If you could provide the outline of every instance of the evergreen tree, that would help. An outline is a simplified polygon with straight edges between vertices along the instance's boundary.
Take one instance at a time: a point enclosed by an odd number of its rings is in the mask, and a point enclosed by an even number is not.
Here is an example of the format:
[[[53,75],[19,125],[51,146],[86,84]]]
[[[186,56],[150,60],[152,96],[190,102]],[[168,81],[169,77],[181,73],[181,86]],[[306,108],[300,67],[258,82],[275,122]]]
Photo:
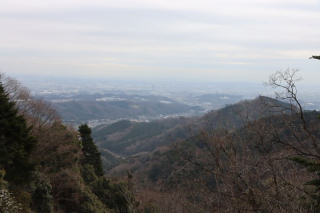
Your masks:
[[[95,145],[91,136],[91,130],[88,126],[87,124],[84,124],[79,126],[79,132],[81,137],[82,143],[83,148],[82,149],[84,156],[83,162],[84,164],[88,164],[93,166],[96,174],[98,176],[103,176],[104,172],[103,171],[101,158],[100,153]]]
[[[310,59],[316,59],[320,60],[320,56],[311,56]]]
[[[30,174],[34,167],[30,160],[30,155],[36,143],[35,139],[31,136],[30,132],[30,128],[28,128],[25,119],[19,115],[14,102],[10,101],[8,93],[5,90],[1,81],[0,83],[0,167],[6,171],[5,180],[18,184],[22,183],[27,182]]]

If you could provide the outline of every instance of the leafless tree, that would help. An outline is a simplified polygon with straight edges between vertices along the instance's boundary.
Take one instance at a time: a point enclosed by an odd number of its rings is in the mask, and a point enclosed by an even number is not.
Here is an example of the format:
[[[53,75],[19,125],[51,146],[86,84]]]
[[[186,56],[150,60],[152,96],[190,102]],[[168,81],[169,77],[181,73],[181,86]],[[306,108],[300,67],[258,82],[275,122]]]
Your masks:
[[[319,127],[319,122],[306,116],[298,96],[298,90],[295,83],[300,79],[297,75],[297,70],[287,70],[283,72],[277,72],[269,78],[269,83],[276,91],[276,97],[285,103],[277,106],[269,105],[271,113],[268,117],[256,120],[249,120],[248,116],[243,119],[245,123],[244,127],[237,130],[204,132],[198,136],[197,141],[191,149],[181,149],[181,155],[185,161],[183,168],[178,168],[172,173],[181,179],[180,171],[185,172],[186,177],[175,190],[187,191],[186,203],[201,207],[202,212],[306,212],[313,211],[305,205],[311,194],[309,189],[303,184],[314,176],[294,163],[290,158],[299,155],[320,161],[318,148],[319,138],[316,134]]]
[[[51,104],[41,99],[37,99],[32,96],[28,88],[22,86],[20,82],[12,78],[8,77],[3,74],[0,74],[0,80],[2,83],[11,100],[16,103],[16,107],[17,107],[20,114],[24,116],[28,123],[32,128],[33,133],[39,132],[42,127],[46,126],[51,125],[56,122],[60,122],[60,119],[57,113],[53,108]]]

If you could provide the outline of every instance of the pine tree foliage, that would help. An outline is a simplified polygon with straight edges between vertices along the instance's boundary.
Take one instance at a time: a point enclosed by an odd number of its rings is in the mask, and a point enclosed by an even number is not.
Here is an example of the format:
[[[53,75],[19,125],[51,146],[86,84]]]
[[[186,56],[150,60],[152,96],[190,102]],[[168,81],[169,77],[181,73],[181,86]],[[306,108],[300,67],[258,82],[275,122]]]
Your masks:
[[[82,143],[83,148],[82,148],[84,156],[83,163],[86,164],[92,165],[94,167],[96,175],[99,176],[103,176],[104,172],[103,171],[102,163],[100,155],[100,153],[97,148],[91,136],[91,130],[88,126],[87,124],[84,124],[79,127],[79,132],[81,137]]]
[[[30,128],[27,127],[25,119],[19,115],[14,102],[10,101],[9,96],[5,90],[1,82],[0,83],[0,168],[3,168],[6,172],[5,179],[18,184],[22,183],[27,181],[31,171],[33,170],[33,165],[30,159],[30,155],[35,146],[36,142],[34,138],[30,135]]]
[[[310,59],[316,59],[320,60],[320,56],[314,56],[310,57]]]

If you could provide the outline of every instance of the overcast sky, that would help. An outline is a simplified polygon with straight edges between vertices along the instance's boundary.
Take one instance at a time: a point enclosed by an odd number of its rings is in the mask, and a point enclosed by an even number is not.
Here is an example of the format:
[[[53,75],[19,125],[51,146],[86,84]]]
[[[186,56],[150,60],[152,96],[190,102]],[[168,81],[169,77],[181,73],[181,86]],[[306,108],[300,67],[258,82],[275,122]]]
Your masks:
[[[309,60],[308,57],[320,53],[320,1],[316,0],[1,0],[0,15],[0,71],[14,75],[75,76],[134,78],[152,78],[156,79],[167,78],[222,81],[251,81],[260,82],[266,80],[271,73],[288,68],[300,69],[305,82],[320,82],[320,62],[316,60]]]

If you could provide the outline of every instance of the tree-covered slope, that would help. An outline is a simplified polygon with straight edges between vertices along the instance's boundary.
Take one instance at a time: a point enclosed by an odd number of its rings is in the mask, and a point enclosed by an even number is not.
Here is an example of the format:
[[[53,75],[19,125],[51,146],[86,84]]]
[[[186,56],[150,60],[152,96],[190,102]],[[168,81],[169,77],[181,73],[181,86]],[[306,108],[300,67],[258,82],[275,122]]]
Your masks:
[[[84,124],[80,129],[80,134],[75,130],[64,125],[51,107],[45,102],[33,98],[28,91],[14,80],[1,76],[0,83],[0,145],[1,149],[0,162],[0,212],[47,213],[55,212],[68,213],[77,212],[90,213],[114,212],[123,213],[136,211],[136,203],[132,194],[129,190],[127,182],[112,182],[104,177],[99,153],[91,138],[91,130]]]
[[[233,131],[214,130],[210,132],[206,131],[178,143],[164,150],[154,152],[146,157],[136,158],[124,168],[131,169],[136,180],[137,186],[146,190],[145,201],[152,202],[160,212],[166,212],[163,203],[170,208],[188,206],[191,212],[231,212],[238,208],[240,212],[248,210],[267,212],[318,212],[317,199],[319,195],[318,180],[318,149],[320,138],[319,131],[320,125],[319,112],[304,112],[307,130],[304,126],[304,122],[296,114],[290,115],[273,115],[246,123],[246,125]],[[165,195],[172,195],[171,199],[166,199]],[[160,200],[151,200],[156,196]],[[301,165],[296,165],[298,158]],[[121,172],[114,168],[114,172]],[[299,159],[309,159],[304,161]],[[176,212],[171,210],[167,212]]]
[[[102,125],[93,129],[93,136],[101,150],[108,150],[116,154],[126,157],[142,153],[149,153],[166,146],[171,145],[178,141],[184,140],[194,135],[198,135],[200,131],[210,131],[220,129],[232,130],[240,127],[251,121],[264,117],[276,114],[286,113],[289,109],[289,105],[275,99],[261,96],[253,100],[244,101],[231,105],[229,105],[221,109],[208,112],[208,113],[201,117],[189,118],[176,118],[166,119],[149,122],[135,122],[123,120],[110,125]],[[117,165],[119,162],[118,160],[113,166]],[[109,169],[113,165],[108,165]]]

